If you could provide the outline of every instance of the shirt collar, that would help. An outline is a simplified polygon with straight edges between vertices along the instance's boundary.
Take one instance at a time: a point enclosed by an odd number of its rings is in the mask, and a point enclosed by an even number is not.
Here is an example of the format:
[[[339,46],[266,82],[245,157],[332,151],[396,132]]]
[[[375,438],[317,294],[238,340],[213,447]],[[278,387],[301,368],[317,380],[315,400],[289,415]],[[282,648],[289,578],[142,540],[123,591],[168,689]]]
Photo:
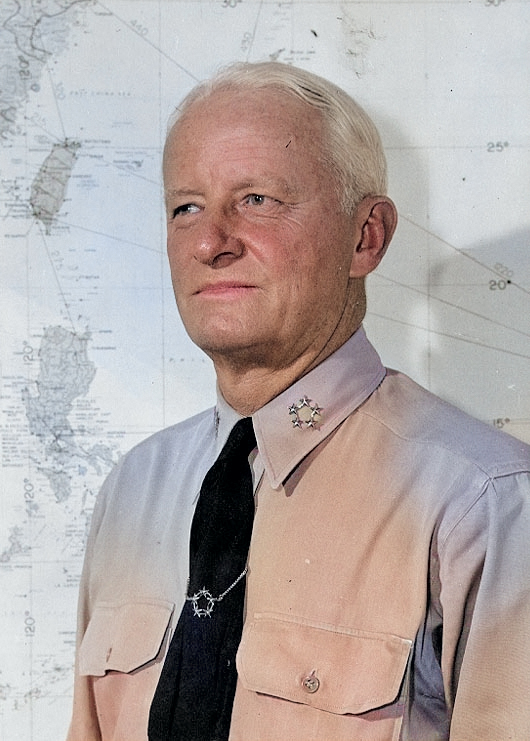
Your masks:
[[[306,455],[336,429],[339,424],[368,398],[383,380],[386,371],[377,353],[367,338],[362,326],[348,341],[316,367],[252,415],[259,453],[267,476],[272,487],[277,488]],[[217,446],[219,452],[240,415],[218,393],[217,416],[218,421]],[[317,427],[308,427],[302,419],[301,426],[294,426],[295,414],[289,411],[305,399],[308,405],[304,411],[310,411],[311,407],[318,408],[319,420]],[[300,417],[304,414],[301,408]]]
[[[227,440],[232,429],[242,416],[227,403],[222,395],[217,385],[217,402],[215,410],[216,440],[216,458],[218,457]]]

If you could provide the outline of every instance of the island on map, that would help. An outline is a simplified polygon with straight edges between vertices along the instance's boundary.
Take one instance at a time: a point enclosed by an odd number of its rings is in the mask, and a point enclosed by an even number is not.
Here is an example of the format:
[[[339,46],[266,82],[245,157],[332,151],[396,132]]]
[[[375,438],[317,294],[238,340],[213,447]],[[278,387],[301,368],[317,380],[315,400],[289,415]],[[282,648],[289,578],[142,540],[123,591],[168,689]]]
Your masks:
[[[52,150],[41,166],[31,186],[30,199],[33,214],[44,226],[48,235],[51,227],[64,202],[67,185],[70,178],[80,144],[67,138],[64,142],[53,145]]]
[[[46,328],[39,350],[40,369],[36,382],[37,393],[32,395],[27,388],[23,395],[30,432],[37,437],[44,446],[44,459],[38,468],[47,478],[57,501],[64,501],[70,497],[72,473],[77,472],[80,459],[99,472],[112,466],[114,461],[111,449],[100,443],[91,447],[77,442],[76,433],[68,418],[76,400],[87,394],[96,372],[95,364],[88,359],[87,346],[90,337],[90,333],[77,333],[60,326],[54,326]]]

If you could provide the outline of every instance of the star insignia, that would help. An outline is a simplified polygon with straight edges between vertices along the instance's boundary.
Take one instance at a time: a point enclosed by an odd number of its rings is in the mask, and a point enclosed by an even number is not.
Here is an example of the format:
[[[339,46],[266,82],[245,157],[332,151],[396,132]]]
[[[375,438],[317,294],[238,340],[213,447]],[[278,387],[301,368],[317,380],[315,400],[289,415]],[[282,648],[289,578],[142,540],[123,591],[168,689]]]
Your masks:
[[[288,411],[294,428],[304,428],[319,429],[322,417],[322,413],[323,409],[306,396],[304,395],[299,401],[290,405]]]

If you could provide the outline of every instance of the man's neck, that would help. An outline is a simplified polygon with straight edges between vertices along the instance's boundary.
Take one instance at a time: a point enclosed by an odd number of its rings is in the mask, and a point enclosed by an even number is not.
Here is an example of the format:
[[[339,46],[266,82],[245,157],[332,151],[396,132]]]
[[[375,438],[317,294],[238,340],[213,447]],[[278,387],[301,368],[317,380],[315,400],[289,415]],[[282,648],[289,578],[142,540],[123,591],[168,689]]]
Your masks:
[[[360,326],[359,322],[353,329],[342,327],[333,334],[322,348],[309,348],[305,353],[298,357],[287,367],[275,368],[268,365],[248,367],[248,365],[235,363],[224,359],[213,359],[219,388],[226,402],[241,415],[249,416],[262,407],[322,362],[342,346]]]
[[[299,368],[297,363],[289,368],[279,371],[268,368],[256,368],[252,370],[238,372],[222,370],[216,364],[216,369],[218,385],[223,397],[230,406],[243,416],[249,416],[269,402],[273,398],[279,394],[307,372],[304,368]]]

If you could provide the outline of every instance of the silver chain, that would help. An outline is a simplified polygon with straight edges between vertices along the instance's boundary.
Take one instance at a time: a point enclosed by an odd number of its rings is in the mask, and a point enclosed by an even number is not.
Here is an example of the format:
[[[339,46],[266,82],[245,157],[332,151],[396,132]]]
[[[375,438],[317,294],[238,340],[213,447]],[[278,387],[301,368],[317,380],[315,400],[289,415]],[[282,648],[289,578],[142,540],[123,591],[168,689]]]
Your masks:
[[[215,597],[204,587],[193,595],[191,596],[186,596],[186,601],[191,601],[193,607],[194,615],[198,617],[211,617],[215,603],[222,601],[225,596],[233,589],[246,574],[248,570],[248,567],[247,566],[229,587],[221,594],[219,596]],[[206,602],[206,606],[202,608],[198,606],[198,602],[202,597]],[[189,585],[189,578],[188,580],[188,587]]]

